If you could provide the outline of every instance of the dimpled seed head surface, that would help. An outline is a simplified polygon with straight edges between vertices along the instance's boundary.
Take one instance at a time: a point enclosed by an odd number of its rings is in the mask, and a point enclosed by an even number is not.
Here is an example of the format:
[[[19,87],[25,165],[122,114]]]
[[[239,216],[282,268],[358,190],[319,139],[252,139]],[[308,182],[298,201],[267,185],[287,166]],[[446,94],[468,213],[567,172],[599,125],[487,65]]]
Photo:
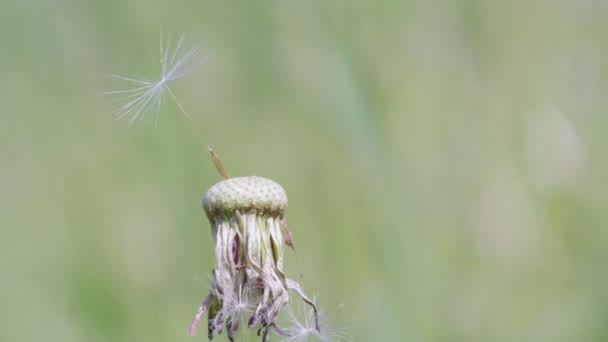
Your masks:
[[[237,210],[244,212],[255,210],[259,212],[266,212],[278,215],[283,214],[287,207],[287,196],[284,190],[278,183],[266,178],[255,176],[230,178],[219,182],[212,186],[206,193],[203,199],[203,206],[208,216],[211,217],[219,213],[224,213],[229,214]]]

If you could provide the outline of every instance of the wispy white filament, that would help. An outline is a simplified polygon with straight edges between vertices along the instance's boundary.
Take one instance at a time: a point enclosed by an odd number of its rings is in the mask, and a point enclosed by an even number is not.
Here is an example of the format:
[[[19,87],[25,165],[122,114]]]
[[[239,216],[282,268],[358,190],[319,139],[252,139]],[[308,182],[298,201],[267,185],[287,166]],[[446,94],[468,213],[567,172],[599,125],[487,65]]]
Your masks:
[[[156,78],[152,79],[126,77],[117,75],[110,75],[110,77],[129,83],[131,87],[105,93],[118,96],[114,101],[119,105],[113,112],[117,119],[127,118],[129,125],[136,124],[141,132],[152,121],[156,127],[158,123],[164,93],[168,92],[175,101],[181,106],[169,88],[169,83],[199,70],[208,58],[201,53],[199,46],[185,44],[186,36],[182,34],[174,45],[169,35],[165,41],[161,34],[160,51],[160,69]]]
[[[302,304],[300,301],[295,304],[288,305],[286,309],[286,316],[282,322],[281,326],[284,336],[279,340],[282,342],[302,342],[311,341],[330,342],[351,341],[352,339],[349,333],[350,328],[333,326],[332,317],[326,315],[321,308],[316,315],[311,308]],[[316,330],[317,318],[322,329]]]

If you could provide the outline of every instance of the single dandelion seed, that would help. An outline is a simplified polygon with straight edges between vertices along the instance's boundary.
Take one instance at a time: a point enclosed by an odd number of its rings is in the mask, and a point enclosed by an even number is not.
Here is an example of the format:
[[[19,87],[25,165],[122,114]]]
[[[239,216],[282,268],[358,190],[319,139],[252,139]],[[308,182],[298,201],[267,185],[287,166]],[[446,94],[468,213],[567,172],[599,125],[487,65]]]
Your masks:
[[[271,332],[287,336],[276,324],[279,312],[290,300],[289,290],[293,291],[303,299],[312,309],[313,329],[320,331],[316,306],[305,294],[298,283],[288,278],[283,271],[283,258],[286,241],[285,231],[286,227],[284,215],[287,208],[287,197],[283,188],[272,180],[255,176],[226,179],[212,186],[204,196],[203,207],[210,221],[215,242],[215,266],[212,272],[209,294],[203,301],[190,325],[189,332],[194,335],[204,313],[208,311],[208,335],[210,339],[225,328],[230,341],[234,341],[234,335],[241,326],[257,330],[257,334],[266,342]]]
[[[152,123],[157,126],[164,101],[164,95],[168,94],[177,105],[180,111],[187,119],[190,124],[195,130],[199,138],[209,152],[213,162],[219,173],[225,178],[229,177],[218,155],[210,146],[205,139],[202,133],[169,86],[170,83],[200,70],[208,57],[202,54],[198,46],[186,44],[185,34],[182,34],[174,45],[172,44],[170,35],[164,40],[161,34],[160,42],[160,69],[155,78],[135,78],[116,75],[108,75],[111,77],[128,83],[131,87],[105,93],[117,97],[113,100],[118,106],[113,112],[117,119],[126,119],[130,125],[136,124],[141,135],[146,126]]]

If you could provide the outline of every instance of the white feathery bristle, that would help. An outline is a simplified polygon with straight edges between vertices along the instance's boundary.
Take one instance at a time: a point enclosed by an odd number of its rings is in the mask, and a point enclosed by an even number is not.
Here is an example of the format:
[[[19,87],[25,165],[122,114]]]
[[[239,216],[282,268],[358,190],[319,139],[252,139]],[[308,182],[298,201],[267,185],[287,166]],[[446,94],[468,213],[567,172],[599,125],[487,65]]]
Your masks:
[[[131,88],[105,92],[118,97],[112,101],[118,103],[118,107],[112,112],[118,119],[127,118],[129,125],[136,123],[140,132],[151,122],[157,125],[161,108],[163,103],[163,95],[166,91],[170,91],[168,83],[198,71],[207,59],[207,56],[202,54],[198,46],[185,44],[186,36],[182,34],[176,44],[172,44],[170,35],[164,40],[161,34],[160,51],[160,69],[157,76],[152,79],[127,77],[116,75],[108,75],[111,77],[129,83]]]
[[[256,295],[255,292],[259,289],[251,288],[242,288],[240,287],[234,291],[224,294],[226,295],[224,299],[225,304],[220,311],[222,317],[229,317],[235,321],[241,323],[246,322],[255,311],[257,304],[255,300]]]
[[[349,334],[349,329],[346,327],[338,327],[333,324],[332,315],[326,315],[321,308],[318,313],[320,326],[320,332],[315,329],[315,315],[313,309],[307,305],[300,302],[294,306],[293,303],[286,307],[286,316],[283,322],[281,329],[285,336],[281,336],[280,342],[301,342],[310,341],[331,342],[350,341],[352,340]]]

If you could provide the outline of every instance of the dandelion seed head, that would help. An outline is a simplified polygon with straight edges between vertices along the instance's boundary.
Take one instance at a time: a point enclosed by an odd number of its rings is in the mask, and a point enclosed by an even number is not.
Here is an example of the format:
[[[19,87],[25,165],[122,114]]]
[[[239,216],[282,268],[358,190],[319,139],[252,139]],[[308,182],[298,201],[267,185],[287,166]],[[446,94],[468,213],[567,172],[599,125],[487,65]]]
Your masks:
[[[160,112],[164,102],[164,96],[167,92],[174,98],[170,88],[169,83],[200,70],[208,57],[201,53],[200,47],[186,42],[186,38],[183,33],[173,44],[170,34],[165,40],[161,34],[160,51],[160,62],[156,77],[150,78],[138,78],[115,75],[108,76],[126,83],[129,86],[119,90],[105,92],[109,95],[116,97],[112,100],[117,106],[113,113],[117,119],[126,119],[130,125],[135,124],[141,134],[146,126],[152,123],[156,126],[159,120]]]
[[[231,342],[239,328],[256,330],[262,341],[266,342],[272,333],[285,336],[277,325],[279,313],[295,294],[305,303],[311,306],[315,317],[317,310],[313,302],[306,295],[299,284],[286,276],[283,270],[283,254],[287,243],[285,238],[286,226],[284,214],[287,207],[287,199],[284,189],[274,181],[262,177],[251,176],[231,178],[221,181],[209,189],[204,197],[203,206],[210,221],[215,244],[215,266],[212,272],[209,294],[201,304],[189,327],[189,333],[194,335],[204,312],[208,312],[208,337],[211,338],[224,328]],[[313,327],[320,330],[314,317]]]

